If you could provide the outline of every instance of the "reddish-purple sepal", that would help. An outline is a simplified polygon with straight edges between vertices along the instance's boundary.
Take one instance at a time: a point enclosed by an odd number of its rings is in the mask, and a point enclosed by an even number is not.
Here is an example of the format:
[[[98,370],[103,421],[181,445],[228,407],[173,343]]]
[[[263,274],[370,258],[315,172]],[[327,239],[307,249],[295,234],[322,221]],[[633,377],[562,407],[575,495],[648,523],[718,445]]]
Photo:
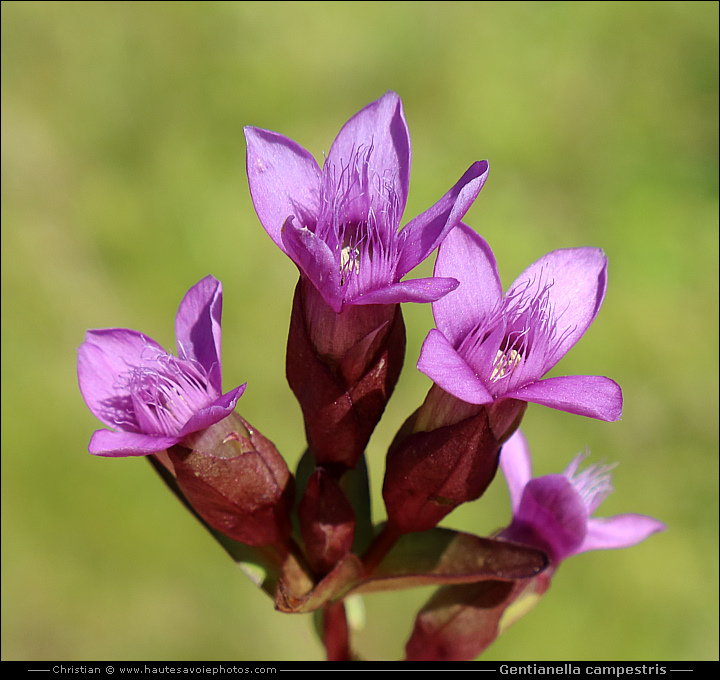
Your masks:
[[[526,403],[505,398],[483,406],[462,401],[434,385],[429,392],[424,403],[402,426],[391,445],[387,456],[383,495],[390,524],[400,533],[429,530],[460,504],[480,497],[494,477],[497,468],[500,447],[518,427],[526,409]]]
[[[167,450],[181,491],[196,511],[208,524],[228,537],[251,546],[278,545],[287,539],[291,532],[290,514],[293,502],[294,488],[293,479],[283,459],[272,444],[237,414],[233,414],[189,440],[192,449],[177,446]]]
[[[489,421],[487,409],[481,407],[478,412],[457,422],[430,430],[415,431],[421,412],[416,412],[401,429],[388,452],[383,490],[383,496],[390,523],[402,533],[428,530],[433,527],[459,504],[479,498],[492,480],[497,468],[500,445]]]
[[[445,586],[437,590],[417,616],[412,634],[406,646],[406,661],[468,661],[477,657],[514,621],[532,608],[549,586],[551,576],[546,572],[533,578],[502,581],[490,580],[469,584]]]
[[[405,331],[400,306],[352,306],[339,315],[331,311],[310,284],[301,279],[296,289],[289,331],[286,365],[288,382],[302,408],[308,444],[317,464],[332,467],[341,472],[357,464],[394,388],[401,370],[405,352]]]
[[[318,467],[310,477],[298,509],[300,528],[306,555],[311,568],[318,574],[324,574],[332,570],[335,565],[350,552],[353,543],[355,531],[355,516],[352,506],[337,482],[328,472]]]

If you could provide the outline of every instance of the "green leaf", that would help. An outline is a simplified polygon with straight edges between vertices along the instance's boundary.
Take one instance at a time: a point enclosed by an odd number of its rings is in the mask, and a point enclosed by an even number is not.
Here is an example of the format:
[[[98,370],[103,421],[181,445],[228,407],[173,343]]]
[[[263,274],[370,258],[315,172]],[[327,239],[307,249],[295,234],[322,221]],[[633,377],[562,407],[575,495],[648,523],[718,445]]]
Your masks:
[[[440,528],[435,528],[427,531],[402,535],[370,576],[354,590],[362,593],[430,585],[471,583],[485,580],[510,580],[531,578],[543,571],[547,565],[547,558],[543,552],[505,541],[478,537],[471,534]]]

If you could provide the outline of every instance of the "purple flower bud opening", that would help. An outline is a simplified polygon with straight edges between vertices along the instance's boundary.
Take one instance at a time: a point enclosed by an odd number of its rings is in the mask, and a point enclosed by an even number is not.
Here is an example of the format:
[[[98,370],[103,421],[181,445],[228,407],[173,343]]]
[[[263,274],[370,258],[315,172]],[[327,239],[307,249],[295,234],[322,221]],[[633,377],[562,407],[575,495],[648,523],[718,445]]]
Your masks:
[[[530,453],[523,435],[518,431],[504,444],[500,458],[500,465],[509,487],[513,513],[512,523],[499,534],[501,538],[545,550],[555,567],[568,557],[591,550],[629,547],[642,541],[654,533],[665,530],[665,525],[652,517],[634,514],[619,515],[611,518],[593,518],[593,514],[612,491],[610,473],[614,465],[591,465],[579,473],[579,466],[588,454],[584,453],[576,456],[562,474],[552,474],[533,478]]]

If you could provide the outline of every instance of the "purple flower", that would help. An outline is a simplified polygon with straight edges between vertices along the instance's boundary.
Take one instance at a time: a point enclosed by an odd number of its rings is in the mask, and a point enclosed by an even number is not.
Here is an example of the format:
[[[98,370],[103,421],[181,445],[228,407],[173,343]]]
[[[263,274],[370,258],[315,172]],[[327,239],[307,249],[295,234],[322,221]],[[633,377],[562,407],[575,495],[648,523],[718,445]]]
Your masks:
[[[230,414],[245,389],[245,384],[225,394],[221,391],[221,329],[222,287],[220,282],[209,275],[189,290],[180,305],[176,318],[177,357],[168,353],[157,343],[142,333],[127,329],[88,330],[85,340],[78,350],[78,376],[81,393],[93,414],[113,431],[101,429],[94,432],[89,445],[90,454],[107,456],[134,456],[158,453],[180,442],[189,435],[215,424]]]
[[[540,549],[547,553],[554,567],[569,556],[592,550],[622,548],[631,546],[666,528],[663,523],[651,517],[637,514],[626,514],[608,518],[596,518],[590,517],[612,490],[609,471],[613,466],[589,466],[580,473],[579,466],[587,454],[577,455],[562,474],[552,474],[532,479],[532,462],[525,438],[519,430],[503,445],[500,457],[500,465],[508,485],[513,513],[512,524],[500,533],[501,538]]]
[[[309,152],[282,134],[246,126],[248,180],[255,209],[263,226],[278,247],[288,255],[337,314],[347,305],[392,304],[402,302],[426,302],[436,300],[457,286],[457,282],[450,279],[429,278],[400,282],[401,278],[427,257],[464,215],[487,179],[488,162],[475,162],[453,188],[434,205],[398,231],[407,200],[411,158],[410,139],[400,98],[395,92],[389,92],[353,116],[343,127],[333,143],[321,169]]]
[[[614,381],[602,376],[569,376],[541,379],[582,336],[595,318],[604,298],[607,281],[607,258],[599,248],[574,248],[551,252],[526,269],[503,296],[495,258],[487,243],[467,225],[461,223],[445,239],[439,250],[435,268],[435,276],[455,278],[460,281],[459,288],[432,304],[437,328],[430,331],[423,345],[417,367],[439,386],[458,399],[471,404],[489,404],[501,398],[532,402],[577,414],[612,421],[621,418],[622,392]]]

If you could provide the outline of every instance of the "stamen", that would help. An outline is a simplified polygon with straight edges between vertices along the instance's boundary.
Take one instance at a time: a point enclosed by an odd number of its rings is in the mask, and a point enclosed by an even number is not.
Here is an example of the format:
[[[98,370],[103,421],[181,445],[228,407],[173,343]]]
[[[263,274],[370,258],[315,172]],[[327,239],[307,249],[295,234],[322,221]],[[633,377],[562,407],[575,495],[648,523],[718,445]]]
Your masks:
[[[485,384],[495,396],[517,388],[529,380],[533,380],[539,377],[570,329],[564,329],[562,335],[558,335],[558,320],[550,295],[553,282],[544,280],[542,273],[536,277],[522,282],[510,290],[464,340],[458,349],[476,369],[477,374],[485,379]]]
[[[493,365],[493,370],[490,379],[493,382],[510,375],[521,362],[521,354],[517,350],[513,349],[506,353],[499,349],[496,354],[495,361]]]
[[[358,274],[360,267],[359,262],[360,250],[357,246],[355,247],[348,245],[341,249],[340,259],[341,281],[341,286],[345,285],[346,279],[352,274]]]
[[[563,473],[571,483],[583,502],[590,516],[613,490],[610,472],[618,464],[603,465],[597,464],[589,466],[581,472],[577,473],[580,463],[587,457],[588,453],[578,455]]]
[[[173,356],[152,349],[152,357],[143,357],[145,364],[132,368],[120,378],[124,386],[129,392],[135,422],[139,424],[144,433],[161,435],[176,435],[198,410],[210,404],[217,396],[209,384],[206,372],[197,362],[180,360]]]

